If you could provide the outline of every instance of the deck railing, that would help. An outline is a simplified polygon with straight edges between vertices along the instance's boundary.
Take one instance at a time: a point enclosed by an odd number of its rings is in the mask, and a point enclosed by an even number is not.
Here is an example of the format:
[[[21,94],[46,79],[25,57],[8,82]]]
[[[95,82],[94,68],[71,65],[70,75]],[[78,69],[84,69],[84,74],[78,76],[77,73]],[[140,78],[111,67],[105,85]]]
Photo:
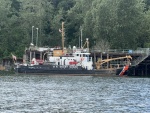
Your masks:
[[[131,53],[136,54],[134,53],[143,54],[150,54],[150,48],[139,48],[135,50],[129,49],[110,49],[104,50],[96,49],[92,49],[91,52],[96,52],[109,53],[122,53],[133,54]]]

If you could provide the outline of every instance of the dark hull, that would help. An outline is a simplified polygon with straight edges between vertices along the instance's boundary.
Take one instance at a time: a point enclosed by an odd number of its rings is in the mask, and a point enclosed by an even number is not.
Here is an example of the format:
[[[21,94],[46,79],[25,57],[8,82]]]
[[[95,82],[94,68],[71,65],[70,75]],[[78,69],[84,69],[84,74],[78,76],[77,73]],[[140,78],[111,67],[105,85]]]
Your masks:
[[[143,66],[139,65],[141,66],[137,65],[139,66],[134,66],[130,67],[128,73],[127,74],[128,76],[132,76],[145,77],[150,77],[150,65],[145,66],[141,65]]]
[[[114,70],[109,70],[105,69],[101,70],[89,70],[85,69],[80,66],[60,66],[44,65],[37,65],[33,66],[20,66],[17,68],[15,68],[15,71],[18,73],[22,73],[37,74],[60,74],[65,75],[63,74],[79,75],[115,75],[116,73],[116,71]]]
[[[128,70],[124,73],[124,75],[136,77],[136,76],[139,77],[150,77],[150,70],[146,70],[140,67],[140,68],[137,66],[138,67],[134,66],[130,66]],[[122,68],[116,70],[116,75],[117,75],[121,74],[119,73],[124,69]]]

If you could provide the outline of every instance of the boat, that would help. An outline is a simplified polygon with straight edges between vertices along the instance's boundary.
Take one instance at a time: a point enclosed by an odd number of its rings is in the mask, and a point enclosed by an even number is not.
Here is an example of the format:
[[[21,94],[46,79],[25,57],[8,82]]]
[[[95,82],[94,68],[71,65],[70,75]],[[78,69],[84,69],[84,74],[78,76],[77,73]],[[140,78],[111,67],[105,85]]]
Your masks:
[[[95,64],[93,60],[93,59],[90,55],[91,53],[86,50],[88,49],[77,49],[74,45],[72,52],[68,53],[59,48],[52,48],[36,47],[30,46],[29,48],[25,50],[25,53],[23,57],[23,63],[15,63],[15,72],[20,73],[40,74],[58,74],[65,75],[63,74],[78,75],[111,75],[117,75],[121,76],[125,74],[125,72],[121,74],[118,73],[122,71],[122,67],[112,68],[101,68],[102,65],[106,63],[114,60],[123,59],[130,59],[131,57],[132,56],[128,56],[115,58],[101,60],[99,59]],[[125,68],[126,70],[124,71],[127,71],[127,68]]]
[[[63,74],[82,75],[96,75],[115,74],[115,70],[111,69],[112,70],[102,69],[98,70],[94,68],[93,64],[93,60],[88,51],[87,53],[87,49],[78,49],[74,46],[72,51],[74,51],[70,53],[64,52],[63,53],[62,49],[56,48],[46,48],[40,47],[36,48],[36,47],[31,46],[27,49],[26,49],[23,60],[23,63],[16,63],[15,66],[15,70],[17,73],[21,73],[40,74]]]
[[[62,26],[62,47],[56,47],[52,48],[46,47],[38,47],[31,43],[29,48],[26,48],[25,53],[23,56],[23,62],[21,63],[17,63],[16,61],[15,65],[14,70],[15,68],[15,72],[19,73],[38,74],[52,74],[71,75],[104,75],[104,76],[108,75],[113,76],[111,75],[116,75],[116,68],[100,68],[103,64],[114,60],[123,59],[129,59],[132,57],[128,56],[123,57],[108,59],[102,60],[100,59],[95,63],[90,55],[91,55],[89,51],[89,41],[87,38],[83,47],[82,48],[78,48],[75,46],[74,45],[72,49],[70,48],[66,49],[64,46],[64,42],[63,23]],[[84,48],[86,44],[87,46],[88,47]]]

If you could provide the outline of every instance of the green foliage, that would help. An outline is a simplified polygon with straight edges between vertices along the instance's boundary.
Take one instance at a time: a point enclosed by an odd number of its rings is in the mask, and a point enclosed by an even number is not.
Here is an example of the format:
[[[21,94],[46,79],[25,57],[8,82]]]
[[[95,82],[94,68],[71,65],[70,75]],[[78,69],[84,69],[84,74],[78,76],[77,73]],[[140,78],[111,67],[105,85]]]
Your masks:
[[[0,41],[0,58],[6,57],[11,55],[11,52],[18,56],[18,57],[22,57],[25,47],[28,47],[31,42],[32,34],[32,26],[34,26],[33,32],[34,44],[36,43],[37,32],[36,28],[39,28],[39,36],[38,46],[51,46],[49,47],[57,46],[61,46],[61,33],[58,32],[61,27],[61,22],[64,21],[65,23],[65,44],[67,48],[68,45],[75,46],[73,45],[79,46],[79,38],[81,34],[80,30],[83,29],[83,43],[87,37],[90,41],[90,47],[92,47],[96,44],[93,42],[105,42],[110,46],[110,48],[136,49],[138,47],[149,47],[150,39],[150,14],[149,7],[150,3],[149,0],[87,0],[1,0],[0,5]]]

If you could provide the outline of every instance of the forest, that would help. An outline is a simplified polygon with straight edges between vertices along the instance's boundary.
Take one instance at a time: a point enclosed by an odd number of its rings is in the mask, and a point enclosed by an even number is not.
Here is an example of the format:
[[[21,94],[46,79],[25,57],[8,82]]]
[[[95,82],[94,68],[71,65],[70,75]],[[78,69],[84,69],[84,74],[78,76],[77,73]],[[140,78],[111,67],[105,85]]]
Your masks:
[[[68,47],[69,45],[74,46],[79,46],[79,40],[81,37],[81,32],[82,30],[83,43],[88,37],[90,44],[90,48],[94,48],[101,49],[104,47],[108,49],[125,49],[150,48],[150,10],[149,8],[150,4],[150,0],[1,0],[0,3],[0,59],[11,56],[11,52],[17,56],[22,58],[25,48],[29,46],[32,40],[33,35],[33,41],[35,45],[35,43],[38,31],[38,39],[37,46],[46,46],[50,47],[61,46],[61,33],[58,31],[61,27],[61,23],[64,22],[65,36],[65,46]]]

